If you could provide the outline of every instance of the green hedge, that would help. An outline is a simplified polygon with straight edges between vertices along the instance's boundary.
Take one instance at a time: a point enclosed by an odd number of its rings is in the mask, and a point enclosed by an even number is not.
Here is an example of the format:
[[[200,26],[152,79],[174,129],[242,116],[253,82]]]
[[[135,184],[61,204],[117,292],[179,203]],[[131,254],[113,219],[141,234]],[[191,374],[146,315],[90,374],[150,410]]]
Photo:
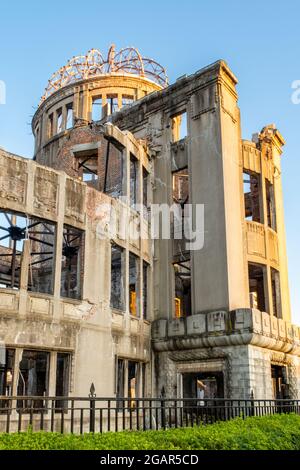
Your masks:
[[[216,423],[212,425],[181,429],[171,429],[164,431],[128,432],[97,434],[86,434],[82,436],[67,434],[48,433],[44,432],[35,433],[31,432],[15,434],[0,434],[0,450],[76,450],[184,450],[300,450],[300,416],[293,414],[264,417],[256,417],[248,418],[244,421],[240,418],[227,422]]]

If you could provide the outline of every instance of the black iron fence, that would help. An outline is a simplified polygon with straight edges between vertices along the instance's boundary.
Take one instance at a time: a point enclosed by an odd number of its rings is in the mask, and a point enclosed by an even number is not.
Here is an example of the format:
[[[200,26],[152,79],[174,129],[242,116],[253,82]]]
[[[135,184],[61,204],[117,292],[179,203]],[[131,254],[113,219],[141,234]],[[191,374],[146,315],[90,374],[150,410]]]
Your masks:
[[[19,432],[31,429],[36,432],[41,430],[64,433],[72,433],[99,432],[130,430],[154,430],[211,424],[220,421],[225,421],[240,417],[260,416],[294,412],[300,415],[300,400],[283,399],[279,400],[272,400],[208,399],[134,398],[99,398],[92,394],[88,397],[36,397],[22,396],[14,397],[0,396],[0,432]]]

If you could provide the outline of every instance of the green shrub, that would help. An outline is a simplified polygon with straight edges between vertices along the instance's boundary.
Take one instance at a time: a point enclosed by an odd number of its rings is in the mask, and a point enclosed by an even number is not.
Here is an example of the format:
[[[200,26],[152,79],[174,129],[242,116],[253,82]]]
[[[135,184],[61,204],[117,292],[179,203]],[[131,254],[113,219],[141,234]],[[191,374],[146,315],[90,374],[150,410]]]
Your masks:
[[[300,450],[300,416],[293,414],[248,418],[244,421],[240,418],[227,422],[222,422],[211,425],[180,429],[170,429],[163,431],[128,432],[78,435],[41,432],[35,433],[30,430],[26,433],[0,434],[0,450],[109,450],[235,450]]]

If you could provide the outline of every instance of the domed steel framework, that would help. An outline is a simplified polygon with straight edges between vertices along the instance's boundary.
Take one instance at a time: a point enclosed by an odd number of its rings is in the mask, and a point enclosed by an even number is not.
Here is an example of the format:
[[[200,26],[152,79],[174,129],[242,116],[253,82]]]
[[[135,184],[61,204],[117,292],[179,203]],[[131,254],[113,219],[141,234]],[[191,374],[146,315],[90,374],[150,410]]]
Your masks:
[[[42,102],[55,92],[65,86],[78,81],[106,74],[114,73],[121,74],[132,74],[149,79],[156,83],[162,87],[168,86],[168,78],[166,74],[166,70],[154,60],[142,57],[138,50],[132,47],[123,48],[117,54],[113,44],[109,50],[106,61],[99,49],[92,49],[85,55],[73,57],[68,63],[52,75],[44,94],[41,99]]]

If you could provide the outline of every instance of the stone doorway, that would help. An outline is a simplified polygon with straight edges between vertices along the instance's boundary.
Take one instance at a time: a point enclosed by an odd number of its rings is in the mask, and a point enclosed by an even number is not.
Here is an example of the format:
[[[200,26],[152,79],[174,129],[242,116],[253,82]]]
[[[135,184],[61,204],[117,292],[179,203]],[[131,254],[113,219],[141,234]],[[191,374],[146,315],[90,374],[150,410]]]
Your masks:
[[[204,372],[200,373],[183,373],[183,398],[207,399],[224,398],[224,378],[222,372]]]

